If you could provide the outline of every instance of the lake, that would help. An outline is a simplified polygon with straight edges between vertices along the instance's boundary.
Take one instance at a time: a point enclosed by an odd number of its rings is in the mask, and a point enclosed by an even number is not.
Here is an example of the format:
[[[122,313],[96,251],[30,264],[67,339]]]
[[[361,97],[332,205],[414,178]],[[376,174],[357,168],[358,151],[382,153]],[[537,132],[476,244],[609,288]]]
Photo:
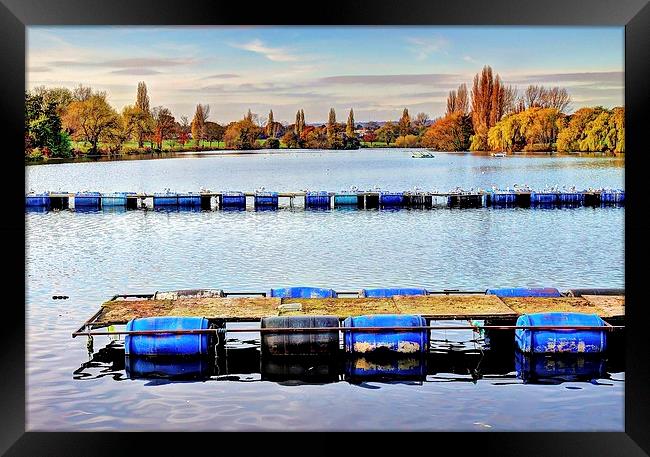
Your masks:
[[[351,290],[375,286],[404,286],[480,290],[490,287],[624,287],[624,207],[548,209],[448,209],[384,211],[305,211],[301,209],[258,212],[197,212],[123,211],[26,213],[27,359],[27,430],[385,430],[470,430],[623,431],[624,374],[619,354],[613,354],[594,378],[554,383],[534,383],[517,376],[514,354],[500,355],[497,361],[483,360],[476,353],[463,356],[470,367],[482,362],[484,376],[438,359],[428,361],[426,378],[416,382],[348,382],[341,377],[325,382],[272,381],[255,355],[258,333],[237,334],[228,341],[233,364],[197,381],[131,379],[125,373],[123,356],[117,350],[117,363],[88,355],[85,338],[72,339],[70,335],[112,295],[190,288],[221,288],[227,290],[266,290],[272,287],[306,285]],[[624,188],[624,160],[619,158],[536,156],[493,157],[468,153],[438,154],[432,159],[413,159],[409,150],[374,150],[336,152],[314,151],[232,155],[204,154],[155,160],[55,164],[26,167],[26,191],[134,191],[138,192],[218,190],[252,191],[261,187],[274,191],[372,189],[393,190],[509,187],[526,184],[538,189],[548,185]],[[472,339],[472,331],[434,331],[435,339],[465,342]],[[107,337],[94,338],[95,354],[112,341]],[[53,295],[68,295],[69,300],[52,300]]]

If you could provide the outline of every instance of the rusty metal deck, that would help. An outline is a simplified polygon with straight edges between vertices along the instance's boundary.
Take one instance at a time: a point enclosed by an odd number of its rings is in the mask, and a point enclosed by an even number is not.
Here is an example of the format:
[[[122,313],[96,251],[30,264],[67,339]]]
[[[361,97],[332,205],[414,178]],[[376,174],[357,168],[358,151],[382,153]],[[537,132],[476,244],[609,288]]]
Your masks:
[[[390,298],[333,298],[285,299],[255,296],[235,297],[209,297],[162,299],[154,299],[145,295],[107,301],[84,325],[95,328],[124,324],[135,318],[161,316],[197,316],[235,322],[255,322],[266,316],[289,315],[334,315],[340,318],[366,314],[418,314],[430,319],[457,319],[461,320],[484,319],[500,319],[513,320],[521,314],[540,312],[566,312],[595,313],[605,319],[623,318],[625,306],[624,296],[596,296],[548,298],[544,297],[500,298],[494,295],[463,294],[433,295],[419,296],[397,296]]]

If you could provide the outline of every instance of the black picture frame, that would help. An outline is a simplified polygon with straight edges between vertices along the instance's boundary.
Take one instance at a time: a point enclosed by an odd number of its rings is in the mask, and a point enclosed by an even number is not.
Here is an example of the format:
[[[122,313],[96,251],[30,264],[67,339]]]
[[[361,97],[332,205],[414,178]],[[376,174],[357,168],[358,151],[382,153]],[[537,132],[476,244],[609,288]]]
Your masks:
[[[169,433],[55,433],[25,432],[25,308],[25,284],[24,217],[24,161],[19,153],[24,147],[22,135],[24,110],[25,71],[25,27],[33,25],[425,25],[520,25],[625,26],[625,93],[627,150],[625,179],[626,195],[625,234],[626,334],[625,433],[493,433],[475,434],[439,433],[427,439],[413,440],[439,450],[447,443],[452,454],[483,453],[504,455],[639,456],[650,454],[649,372],[647,304],[643,302],[644,260],[644,234],[649,230],[641,209],[643,177],[648,161],[641,139],[648,128],[642,122],[648,106],[650,7],[647,0],[550,0],[528,1],[496,0],[439,0],[395,1],[387,0],[311,3],[289,0],[271,5],[217,0],[156,1],[136,0],[0,0],[0,44],[2,103],[0,113],[4,138],[2,216],[0,222],[5,254],[4,289],[12,298],[4,301],[3,317],[0,386],[2,425],[0,429],[0,453],[9,456],[90,456],[145,453],[166,455],[177,444],[186,445],[186,452],[200,452],[204,445],[213,453],[225,448],[223,439],[232,437],[230,444],[240,444],[246,453],[273,445],[267,440],[240,440],[240,436],[194,434],[190,437]],[[278,452],[290,449],[292,437],[284,437]],[[310,451],[311,445],[300,449]]]

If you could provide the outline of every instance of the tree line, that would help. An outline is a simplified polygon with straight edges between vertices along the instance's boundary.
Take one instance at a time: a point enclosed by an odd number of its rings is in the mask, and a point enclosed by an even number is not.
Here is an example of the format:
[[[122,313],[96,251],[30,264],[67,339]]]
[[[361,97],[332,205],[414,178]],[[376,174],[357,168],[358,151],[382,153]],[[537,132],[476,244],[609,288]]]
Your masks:
[[[87,153],[93,155],[185,149],[191,143],[194,149],[212,148],[213,143],[232,149],[280,148],[357,149],[362,146],[426,147],[443,151],[541,151],[624,152],[624,108],[584,107],[571,114],[565,114],[572,100],[565,88],[530,85],[520,94],[516,87],[505,85],[489,66],[485,66],[474,78],[470,89],[464,83],[447,95],[445,115],[432,121],[426,113],[417,113],[413,119],[406,107],[396,122],[356,124],[352,108],[345,122],[338,122],[334,108],[330,109],[327,122],[321,125],[307,125],[303,108],[297,111],[294,123],[288,125],[275,121],[272,109],[265,119],[249,110],[242,119],[225,125],[210,121],[210,105],[197,104],[192,121],[183,115],[176,119],[170,110],[163,106],[151,107],[145,82],[139,82],[134,104],[125,106],[119,113],[107,102],[107,93],[81,85],[74,89],[39,87],[25,93],[25,153],[27,158],[56,157],[70,157],[80,153],[73,143],[88,145]]]

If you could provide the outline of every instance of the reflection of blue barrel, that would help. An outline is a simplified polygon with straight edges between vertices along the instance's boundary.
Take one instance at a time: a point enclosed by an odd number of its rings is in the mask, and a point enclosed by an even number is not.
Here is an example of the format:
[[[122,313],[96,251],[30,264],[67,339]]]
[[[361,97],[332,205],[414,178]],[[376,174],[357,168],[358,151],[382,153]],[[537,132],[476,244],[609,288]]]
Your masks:
[[[356,207],[358,204],[358,195],[354,192],[342,192],[334,196],[334,207],[348,206],[352,206]]]
[[[211,365],[208,357],[149,357],[125,356],[125,362],[126,374],[130,379],[145,378],[193,379],[204,379],[210,376]]]
[[[100,208],[101,204],[101,194],[98,192],[83,192],[81,193],[76,193],[74,197],[74,204],[75,208],[79,208],[96,209]]]
[[[584,204],[584,194],[580,192],[564,192],[559,194],[559,202],[563,205],[578,206]]]
[[[486,295],[495,295],[499,297],[561,297],[562,295],[557,288],[499,288],[495,289],[486,289]]]
[[[568,381],[591,380],[591,379],[602,378],[606,375],[606,364],[605,360],[601,354],[538,354],[524,353],[520,351],[515,351],[515,369],[519,378],[525,381],[545,380]]]
[[[346,377],[353,379],[366,380],[423,380],[427,376],[425,359],[424,355],[419,354],[411,357],[398,356],[392,357],[372,357],[354,356],[346,358],[345,373]]]
[[[224,192],[221,197],[221,209],[235,209],[242,210],[246,208],[246,195],[242,192]]]
[[[254,199],[254,204],[256,209],[278,209],[278,192],[256,192]]]
[[[306,287],[288,287],[286,288],[272,288],[268,293],[268,297],[291,298],[332,298],[336,297],[336,292],[332,289],[328,288]]]
[[[51,204],[50,196],[46,193],[35,193],[31,194],[27,194],[25,198],[25,206],[29,208],[44,208],[49,209]]]
[[[623,204],[625,200],[625,191],[619,190],[614,190],[610,191],[605,191],[601,192],[601,202],[606,205],[609,204]]]
[[[179,203],[178,194],[172,193],[154,193],[153,199],[153,203],[154,207],[169,206],[178,206]]]
[[[305,198],[305,202],[306,208],[315,209],[326,209],[330,207],[330,197],[328,192],[324,191],[319,191],[317,192],[307,192]]]
[[[194,193],[190,192],[188,193],[182,193],[178,194],[178,205],[181,207],[201,207],[201,195],[198,193]]]
[[[139,356],[190,356],[205,355],[209,353],[211,342],[211,334],[207,333],[181,334],[157,333],[156,334],[134,335],[127,334],[125,338],[125,354]],[[139,331],[192,330],[208,329],[210,325],[208,319],[199,317],[184,317],[165,316],[161,317],[140,318],[129,321],[126,327],[126,331]]]
[[[366,297],[389,298],[398,295],[426,295],[427,293],[426,289],[422,288],[367,288],[360,291],[360,297]]]
[[[403,206],[404,202],[404,196],[402,192],[381,192],[379,195],[379,203],[381,207],[389,207],[394,208]]]
[[[334,355],[339,349],[339,331],[336,329],[339,325],[338,317],[334,316],[273,316],[262,318],[261,323],[261,328],[279,328],[302,329],[332,327],[336,330],[329,331],[312,331],[280,332],[274,333],[265,331],[261,335],[261,352],[265,354],[298,356],[299,355],[327,354]]]
[[[559,352],[582,353],[593,353],[603,352],[606,348],[606,336],[605,331],[606,323],[596,314],[549,312],[551,313],[542,313],[526,314],[519,317],[516,322],[516,326],[584,326],[603,327],[603,330],[593,329],[543,329],[539,330],[531,329],[515,329],[515,339],[519,348],[524,352],[547,353]]]
[[[408,354],[424,353],[428,351],[429,331],[423,329],[410,331],[393,330],[381,331],[344,331],[345,351],[351,353],[366,353],[387,351]],[[426,326],[426,320],[420,315],[385,314],[387,315],[370,315],[351,317],[346,318],[343,323],[343,327],[415,327]]]

